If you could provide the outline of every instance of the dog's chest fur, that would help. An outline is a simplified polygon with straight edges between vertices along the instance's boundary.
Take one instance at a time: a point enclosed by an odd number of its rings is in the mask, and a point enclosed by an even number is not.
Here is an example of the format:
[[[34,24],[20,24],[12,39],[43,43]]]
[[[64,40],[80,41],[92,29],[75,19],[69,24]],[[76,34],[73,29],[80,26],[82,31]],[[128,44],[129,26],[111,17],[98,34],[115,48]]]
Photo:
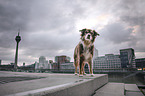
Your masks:
[[[86,62],[91,59],[92,59],[93,53],[92,55],[93,49],[94,46],[92,45],[87,46],[84,44],[82,44],[82,55],[83,55]]]
[[[84,51],[83,54],[85,58],[85,60],[86,62],[89,58],[90,60],[91,54],[89,50],[89,47],[84,47]]]

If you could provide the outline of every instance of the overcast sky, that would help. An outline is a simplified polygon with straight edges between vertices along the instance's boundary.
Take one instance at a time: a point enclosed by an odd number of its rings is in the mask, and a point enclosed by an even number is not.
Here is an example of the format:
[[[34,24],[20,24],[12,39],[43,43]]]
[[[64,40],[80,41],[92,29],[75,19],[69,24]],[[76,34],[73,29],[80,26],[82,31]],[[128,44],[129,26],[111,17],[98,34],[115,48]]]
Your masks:
[[[119,49],[133,48],[135,51],[136,58],[145,58],[145,0],[0,0],[0,59],[2,60],[2,64],[6,64],[14,62],[15,52],[16,45],[15,38],[18,33],[18,29],[20,28],[20,35],[22,39],[19,45],[19,56],[18,61],[20,66],[24,62],[27,64],[31,64],[38,60],[40,56],[45,56],[47,60],[54,60],[54,57],[58,55],[66,55],[70,57],[73,62],[73,57],[74,49],[80,40],[80,34],[79,30],[83,28],[89,28],[97,31],[100,35],[96,40],[94,44],[99,53],[99,56],[103,56],[103,55],[112,53],[113,54],[119,54]]]

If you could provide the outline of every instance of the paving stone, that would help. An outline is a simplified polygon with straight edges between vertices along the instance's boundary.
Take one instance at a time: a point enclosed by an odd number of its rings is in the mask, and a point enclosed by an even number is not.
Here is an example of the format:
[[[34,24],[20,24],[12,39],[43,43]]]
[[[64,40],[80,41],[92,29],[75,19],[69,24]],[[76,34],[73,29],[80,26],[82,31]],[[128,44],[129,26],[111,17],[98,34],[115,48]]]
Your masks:
[[[109,83],[107,84],[98,90],[97,90],[95,95],[93,96],[124,96],[124,83]]]
[[[128,91],[139,91],[140,93],[140,91],[136,84],[125,84],[125,90]]]
[[[125,86],[126,96],[145,96],[143,94],[139,89],[136,84],[125,84]]]
[[[124,96],[145,96],[141,93],[143,92],[126,92],[126,95]]]

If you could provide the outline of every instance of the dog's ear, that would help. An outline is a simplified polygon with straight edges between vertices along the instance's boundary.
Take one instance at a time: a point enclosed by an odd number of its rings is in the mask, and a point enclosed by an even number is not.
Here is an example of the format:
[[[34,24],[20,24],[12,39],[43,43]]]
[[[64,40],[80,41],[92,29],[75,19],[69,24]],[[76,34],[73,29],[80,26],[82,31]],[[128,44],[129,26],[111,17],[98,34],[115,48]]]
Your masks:
[[[83,32],[84,32],[88,29],[85,28],[81,30],[78,31]]]
[[[93,35],[96,36],[98,35],[99,36],[101,35],[99,34],[94,30],[93,31]]]
[[[82,37],[85,33],[87,29],[86,28],[78,31],[82,32],[81,33],[81,35]]]

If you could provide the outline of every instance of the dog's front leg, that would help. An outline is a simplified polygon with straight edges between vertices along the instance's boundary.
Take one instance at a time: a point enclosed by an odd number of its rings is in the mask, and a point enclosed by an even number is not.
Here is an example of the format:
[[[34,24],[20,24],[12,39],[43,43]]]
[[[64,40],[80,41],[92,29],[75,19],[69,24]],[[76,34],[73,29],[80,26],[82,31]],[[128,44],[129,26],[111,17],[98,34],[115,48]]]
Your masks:
[[[85,70],[84,71],[85,67],[84,69],[85,63],[83,63],[83,75],[86,75]]]
[[[91,60],[87,63],[89,63],[89,69],[91,76],[94,76],[92,68],[92,60]]]
[[[80,64],[79,68],[80,66],[79,70],[79,74],[81,78],[83,75],[83,67],[84,57],[82,55],[80,58],[80,63],[79,66]]]
[[[75,75],[77,75],[77,66],[75,64]]]

